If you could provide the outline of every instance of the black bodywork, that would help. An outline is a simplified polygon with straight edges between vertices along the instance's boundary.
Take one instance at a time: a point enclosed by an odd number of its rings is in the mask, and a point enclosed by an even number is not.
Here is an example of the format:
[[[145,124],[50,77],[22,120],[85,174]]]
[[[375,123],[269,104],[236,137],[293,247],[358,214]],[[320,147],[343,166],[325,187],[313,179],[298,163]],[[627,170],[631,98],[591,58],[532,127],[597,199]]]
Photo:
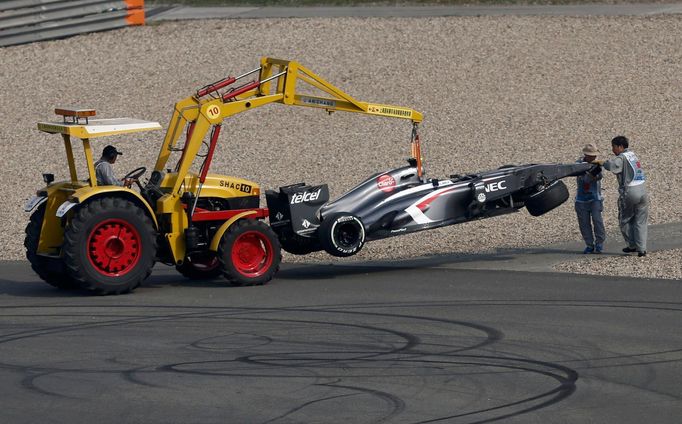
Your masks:
[[[283,241],[284,248],[304,243],[309,247],[298,254],[320,249],[313,241],[322,236],[320,226],[326,217],[335,216],[341,213],[355,216],[361,220],[366,240],[372,240],[510,213],[526,207],[532,215],[542,215],[568,199],[568,190],[560,179],[582,174],[596,167],[587,163],[561,164],[532,164],[516,166],[505,166],[498,169],[474,174],[454,175],[442,180],[435,179],[423,180],[418,177],[415,160],[410,160],[408,166],[373,175],[337,199],[329,202],[327,185],[313,186],[298,184],[280,188],[279,192],[266,191],[271,226]]]

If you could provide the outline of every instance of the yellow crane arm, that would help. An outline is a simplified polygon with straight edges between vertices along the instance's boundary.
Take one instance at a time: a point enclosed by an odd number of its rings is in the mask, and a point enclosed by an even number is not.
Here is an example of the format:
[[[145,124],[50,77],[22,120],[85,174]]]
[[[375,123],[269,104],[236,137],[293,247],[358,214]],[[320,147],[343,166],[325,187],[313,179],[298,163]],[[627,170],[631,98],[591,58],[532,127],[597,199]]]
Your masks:
[[[229,117],[242,112],[271,103],[317,108],[330,112],[337,111],[353,112],[409,120],[413,122],[412,141],[412,155],[417,162],[417,167],[420,177],[422,172],[419,140],[416,130],[423,117],[420,112],[406,107],[359,101],[325,80],[297,62],[293,61],[263,57],[260,62],[260,67],[237,77],[229,77],[203,87],[194,94],[176,103],[163,144],[158,156],[154,171],[163,171],[173,150],[181,150],[176,148],[179,138],[186,132],[186,139],[181,158],[177,165],[178,178],[172,193],[178,193],[183,180],[190,168],[208,131],[214,135],[209,146],[209,159],[212,154],[222,121]],[[245,83],[237,84],[250,75],[256,76],[253,80]],[[206,174],[210,160],[202,168],[202,175]]]
[[[279,72],[286,72],[285,77],[277,88],[277,92],[284,93],[283,104],[320,108],[328,111],[341,111],[363,113],[371,115],[407,119],[417,123],[423,120],[422,114],[413,109],[400,106],[363,102],[355,99],[310,70],[297,62],[270,58],[262,58],[261,63],[261,76],[263,80],[272,76],[273,66],[279,67]],[[327,94],[328,96],[305,95],[298,92],[299,80]],[[261,85],[260,94],[268,93],[269,85]]]

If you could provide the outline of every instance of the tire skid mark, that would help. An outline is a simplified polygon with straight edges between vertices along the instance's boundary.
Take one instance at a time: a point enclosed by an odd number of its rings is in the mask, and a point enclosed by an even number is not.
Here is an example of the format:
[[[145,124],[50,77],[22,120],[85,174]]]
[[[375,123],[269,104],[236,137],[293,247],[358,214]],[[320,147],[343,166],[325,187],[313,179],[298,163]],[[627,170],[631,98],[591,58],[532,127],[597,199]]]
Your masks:
[[[5,314],[1,317],[82,319],[94,315],[104,321],[35,328],[0,336],[0,344],[79,331],[142,324],[198,320],[243,326],[244,330],[194,340],[184,347],[208,353],[235,352],[235,358],[184,362],[146,366],[131,366],[118,370],[96,370],[26,366],[0,363],[0,367],[23,372],[22,388],[45,396],[70,397],[46,389],[38,383],[41,378],[58,373],[104,374],[119,375],[128,383],[158,388],[163,386],[150,383],[143,377],[167,373],[181,373],[220,378],[227,375],[248,378],[269,378],[314,380],[307,387],[326,387],[349,390],[354,393],[321,397],[307,401],[268,421],[275,422],[316,404],[366,394],[379,398],[390,405],[389,411],[376,422],[383,422],[395,418],[406,409],[405,403],[398,395],[353,384],[353,380],[373,378],[393,379],[408,377],[421,379],[424,387],[434,377],[446,377],[445,386],[466,377],[475,382],[472,376],[529,373],[546,377],[557,382],[556,386],[524,398],[498,404],[487,408],[470,410],[421,422],[438,422],[456,419],[475,420],[470,422],[493,422],[520,415],[552,405],[575,393],[579,373],[566,365],[595,361],[624,360],[619,363],[580,367],[590,369],[636,366],[682,362],[682,358],[674,358],[682,349],[621,355],[613,355],[564,360],[556,363],[509,355],[466,354],[474,350],[490,348],[504,339],[504,333],[494,328],[471,322],[416,315],[376,311],[370,309],[424,308],[450,306],[454,308],[474,306],[579,307],[680,312],[679,303],[665,302],[545,300],[529,301],[481,300],[443,302],[411,302],[305,306],[280,308],[147,306],[141,305],[100,305],[62,306],[72,311],[79,308],[93,311],[67,314]],[[453,343],[427,343],[415,334],[383,326],[346,322],[348,317],[387,318],[393,327],[415,322],[443,324],[438,328],[450,329],[445,338]],[[281,337],[257,333],[263,327],[278,329],[277,325],[297,331],[315,326],[322,328],[311,338],[298,340],[285,331]],[[232,348],[211,345],[211,341],[228,341],[231,336],[249,336],[255,341]],[[349,330],[348,337],[337,342],[325,341],[324,326]],[[297,319],[290,314],[316,313],[320,319]],[[276,352],[278,342],[301,349]],[[14,311],[43,308],[35,306],[12,307]],[[474,330],[474,334],[455,333],[453,329]],[[252,352],[268,345],[271,352]],[[671,359],[662,359],[661,355],[673,355]],[[98,313],[100,309],[108,309],[105,315]],[[162,310],[173,310],[168,314],[160,314]],[[485,391],[485,385],[479,385],[479,390]],[[319,333],[323,340],[314,340]],[[424,374],[425,369],[436,372]],[[329,379],[338,379],[330,384]]]
[[[345,385],[333,383],[331,384],[317,384],[320,386],[324,386],[337,388],[341,388],[377,397],[387,402],[390,406],[390,411],[381,419],[374,421],[376,423],[381,423],[389,420],[403,412],[405,408],[405,402],[399,397],[387,392],[355,386]]]
[[[312,405],[331,400],[353,396],[357,396],[357,394],[345,394],[341,395],[330,396],[312,400],[301,404],[289,410],[278,416],[263,422],[262,424],[266,424],[275,422],[281,419],[286,418],[291,415]]]
[[[37,384],[37,380],[43,377],[48,376],[61,371],[44,371],[38,373],[30,372],[22,379],[21,384],[24,389],[38,393],[44,395],[52,397],[56,397],[70,399],[78,399],[80,398],[65,395],[60,393],[45,389],[41,387]]]

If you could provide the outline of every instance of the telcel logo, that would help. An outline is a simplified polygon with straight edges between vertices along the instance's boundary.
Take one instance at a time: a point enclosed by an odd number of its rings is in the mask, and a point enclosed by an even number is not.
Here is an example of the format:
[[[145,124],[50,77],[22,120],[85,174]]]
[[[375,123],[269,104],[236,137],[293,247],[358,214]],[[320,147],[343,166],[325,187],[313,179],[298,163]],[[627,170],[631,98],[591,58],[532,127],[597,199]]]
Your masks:
[[[310,192],[296,193],[292,198],[290,204],[296,204],[303,203],[316,200],[320,197],[321,189],[314,192]]]
[[[495,192],[493,191],[503,190],[507,188],[505,184],[507,180],[502,180],[502,181],[490,183],[485,186],[485,192]]]

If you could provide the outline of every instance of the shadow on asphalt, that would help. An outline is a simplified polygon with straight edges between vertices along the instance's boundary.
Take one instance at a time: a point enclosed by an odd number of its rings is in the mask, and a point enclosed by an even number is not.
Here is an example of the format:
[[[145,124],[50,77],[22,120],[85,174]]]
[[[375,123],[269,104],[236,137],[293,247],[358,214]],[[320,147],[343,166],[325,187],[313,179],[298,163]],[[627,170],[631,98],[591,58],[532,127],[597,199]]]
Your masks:
[[[88,296],[93,296],[98,297],[99,295],[88,290],[78,289],[59,289],[51,286],[43,281],[35,275],[31,275],[30,280],[18,280],[0,279],[0,295],[5,295],[17,297],[44,298],[70,298]],[[140,288],[151,289],[155,289],[169,287],[226,288],[239,287],[229,285],[224,279],[202,280],[190,280],[180,275],[169,272],[161,272],[157,269],[148,279],[143,282]],[[33,273],[29,269],[28,273]]]
[[[525,270],[502,266],[497,267],[492,264],[504,265],[517,261],[542,263],[546,268],[545,272],[553,272],[551,268],[552,263],[565,260],[578,259],[585,256],[581,252],[571,248],[511,248],[507,249],[499,249],[493,252],[474,254],[445,254],[411,259],[372,261],[301,263],[286,264],[284,268],[277,274],[277,278],[286,279],[325,279],[345,275],[361,274],[401,270],[440,267],[446,266],[452,269],[468,269],[472,270],[485,269],[485,264],[491,264],[490,270],[524,271]],[[614,256],[605,252],[602,256]],[[475,263],[476,267],[466,267]],[[547,258],[559,258],[552,260]]]
[[[527,272],[560,273],[553,270],[552,266],[561,262],[580,259],[586,257],[576,246],[581,247],[575,242],[551,247],[517,248],[505,248],[483,253],[456,253],[421,257],[420,258],[373,261],[344,260],[333,258],[329,261],[305,262],[290,262],[284,261],[280,270],[275,277],[275,284],[278,280],[291,281],[326,280],[357,275],[387,273],[405,270],[415,270],[433,268],[452,270],[466,270],[472,272]],[[12,263],[10,272],[4,275],[17,276],[15,280],[6,278],[0,280],[0,294],[19,297],[52,298],[61,298],[80,297],[94,294],[88,291],[79,289],[65,290],[51,287],[38,278],[31,270],[27,262],[18,261]],[[225,279],[219,278],[211,280],[190,280],[177,273],[174,268],[158,264],[149,278],[142,284],[142,288],[151,289],[170,287],[225,288],[239,289],[241,287],[230,285]],[[600,256],[624,256],[617,252],[605,252]]]

